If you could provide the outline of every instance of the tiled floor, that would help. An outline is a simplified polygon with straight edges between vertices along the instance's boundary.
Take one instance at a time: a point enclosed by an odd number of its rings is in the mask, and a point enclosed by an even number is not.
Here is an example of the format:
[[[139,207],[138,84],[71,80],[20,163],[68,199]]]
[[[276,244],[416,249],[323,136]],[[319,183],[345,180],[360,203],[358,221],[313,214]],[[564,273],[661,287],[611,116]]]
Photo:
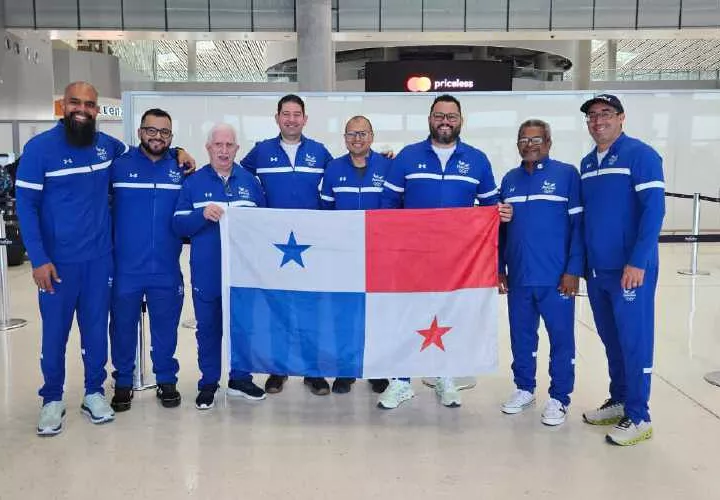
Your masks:
[[[36,392],[41,380],[38,361],[39,317],[28,264],[10,270],[13,316],[29,319],[28,327],[0,335],[0,499],[234,499],[369,499],[373,498],[596,499],[720,499],[720,389],[704,382],[703,374],[720,366],[720,246],[706,245],[701,252],[701,265],[713,275],[694,279],[676,275],[676,269],[687,266],[689,248],[665,245],[662,249],[662,266],[657,305],[656,358],[651,402],[655,433],[653,440],[628,449],[609,446],[603,441],[604,429],[582,424],[581,413],[606,398],[606,367],[586,299],[580,299],[577,328],[577,383],[568,422],[560,428],[544,428],[539,420],[547,384],[547,341],[541,340],[538,408],[510,417],[499,412],[499,404],[512,391],[507,322],[501,320],[501,362],[497,375],[482,378],[475,389],[465,391],[462,409],[446,409],[435,401],[434,393],[415,381],[416,398],[396,411],[379,411],[367,383],[358,381],[349,395],[312,396],[299,379],[292,379],[284,392],[261,402],[224,401],[211,411],[200,413],[193,406],[196,371],[194,331],[180,329],[181,391],[185,399],[179,409],[163,409],[150,391],[136,395],[131,412],[119,414],[114,423],[96,427],[78,412],[83,386],[77,334],[70,337],[66,395],[69,410],[64,433],[49,439],[34,435],[39,404]]]

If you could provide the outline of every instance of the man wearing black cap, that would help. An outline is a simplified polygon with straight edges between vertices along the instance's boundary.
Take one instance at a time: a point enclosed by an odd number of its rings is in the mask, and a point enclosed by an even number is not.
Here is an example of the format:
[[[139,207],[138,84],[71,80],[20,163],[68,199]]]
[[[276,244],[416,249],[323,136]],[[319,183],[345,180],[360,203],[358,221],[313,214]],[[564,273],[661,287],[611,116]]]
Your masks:
[[[584,203],[585,243],[587,255],[588,294],[598,333],[606,348],[610,379],[610,398],[598,408],[582,415],[586,423],[596,425],[615,425],[606,436],[608,442],[620,445],[632,445],[652,437],[648,405],[653,358],[654,324],[654,301],[658,272],[658,239],[665,211],[662,159],[652,147],[623,133],[624,107],[615,95],[601,94],[585,102],[580,109],[586,116],[587,127],[597,146],[581,161],[581,178]]]

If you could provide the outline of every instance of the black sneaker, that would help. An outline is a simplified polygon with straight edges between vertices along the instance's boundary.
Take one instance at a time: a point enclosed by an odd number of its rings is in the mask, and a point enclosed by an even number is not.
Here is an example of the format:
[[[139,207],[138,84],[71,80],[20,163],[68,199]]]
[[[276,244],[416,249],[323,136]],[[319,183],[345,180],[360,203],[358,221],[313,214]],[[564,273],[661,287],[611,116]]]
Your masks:
[[[389,384],[388,379],[370,379],[369,382],[371,385],[372,391],[379,394],[385,391]]]
[[[336,378],[332,385],[332,392],[339,394],[349,393],[351,391],[351,387],[355,380],[354,378]]]
[[[207,386],[200,389],[196,398],[195,405],[198,410],[207,410],[213,408],[214,404],[214,398],[217,386]]]
[[[312,393],[319,396],[328,395],[330,392],[330,386],[324,378],[320,377],[304,377],[304,384],[309,386]]]
[[[250,380],[229,380],[228,384],[227,395],[235,397],[242,397],[251,400],[262,400],[266,398],[266,394],[264,390],[259,387]]]
[[[288,377],[280,375],[270,375],[267,380],[265,384],[265,391],[270,394],[275,394],[281,392],[283,389],[283,385]]]
[[[179,406],[181,402],[181,397],[180,393],[176,390],[176,384],[167,383],[165,384],[158,384],[156,392],[156,397],[159,398],[163,407],[170,408]]]
[[[112,409],[116,412],[121,412],[125,411],[130,410],[131,406],[131,402],[133,398],[133,391],[132,387],[116,387],[114,395],[111,401],[111,405]]]

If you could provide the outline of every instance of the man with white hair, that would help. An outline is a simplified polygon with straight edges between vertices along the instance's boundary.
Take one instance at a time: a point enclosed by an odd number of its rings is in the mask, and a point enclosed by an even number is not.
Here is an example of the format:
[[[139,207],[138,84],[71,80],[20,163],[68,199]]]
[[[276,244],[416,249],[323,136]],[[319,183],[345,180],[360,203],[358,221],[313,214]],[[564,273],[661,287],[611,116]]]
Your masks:
[[[206,146],[211,162],[185,181],[173,219],[173,227],[178,236],[191,238],[191,254],[190,261],[193,301],[197,323],[198,363],[202,375],[198,385],[196,409],[205,410],[214,407],[214,396],[219,384],[221,371],[222,315],[221,274],[221,250],[219,222],[225,207],[266,207],[265,196],[258,180],[249,172],[233,161],[239,149],[235,128],[223,123],[214,126],[209,133]],[[253,400],[265,399],[266,393],[253,383],[251,374],[230,369],[227,394]]]

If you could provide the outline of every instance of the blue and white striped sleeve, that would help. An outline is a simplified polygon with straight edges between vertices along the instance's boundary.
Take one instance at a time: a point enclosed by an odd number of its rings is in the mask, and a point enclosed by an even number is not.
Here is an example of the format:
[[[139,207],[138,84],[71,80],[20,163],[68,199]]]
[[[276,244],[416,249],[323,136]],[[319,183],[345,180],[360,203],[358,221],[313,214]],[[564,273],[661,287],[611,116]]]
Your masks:
[[[493,176],[491,164],[484,154],[482,156],[481,174],[480,181],[477,187],[477,193],[476,195],[479,205],[484,206],[494,205],[500,202],[499,192]]]
[[[30,141],[25,147],[19,163],[15,185],[18,216],[23,240],[25,246],[33,268],[39,267],[52,261],[45,251],[40,224],[40,214],[43,197],[45,170],[43,155],[44,146],[36,141]]]
[[[634,267],[645,269],[657,244],[665,212],[665,187],[662,163],[662,159],[656,151],[649,146],[645,146],[631,166],[631,174],[634,187],[641,208],[638,223],[637,237],[628,264]]]
[[[583,208],[581,196],[581,181],[579,172],[573,167],[569,165],[568,169],[570,177],[568,204],[568,211],[570,230],[570,239],[569,252],[565,273],[575,276],[584,276],[585,260],[584,240],[583,227]]]

